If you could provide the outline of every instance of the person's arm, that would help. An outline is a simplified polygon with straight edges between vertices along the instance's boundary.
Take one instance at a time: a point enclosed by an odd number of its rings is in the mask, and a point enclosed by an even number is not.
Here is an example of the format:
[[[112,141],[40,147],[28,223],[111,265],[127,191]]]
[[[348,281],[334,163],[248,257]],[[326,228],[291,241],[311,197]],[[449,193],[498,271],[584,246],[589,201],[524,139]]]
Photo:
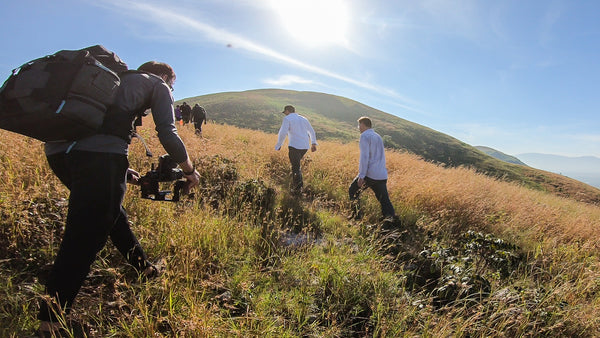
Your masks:
[[[189,182],[188,189],[197,185],[199,181],[199,174],[195,169],[191,160],[189,159],[185,145],[179,136],[176,129],[173,108],[173,100],[170,89],[165,83],[160,83],[155,86],[152,98],[152,104],[151,108],[153,119],[155,123],[158,136],[163,148],[180,167],[184,173],[184,177]]]
[[[367,172],[369,163],[370,147],[368,139],[363,133],[360,138],[359,145],[360,152],[359,163],[359,171],[358,175],[359,179],[365,179]]]
[[[155,84],[151,101],[151,109],[156,131],[159,139],[165,150],[176,163],[184,162],[188,156],[185,146],[178,134],[176,128],[173,107],[173,100],[171,92],[165,82]]]
[[[308,120],[306,120],[307,127],[307,131],[311,140],[311,151],[314,152],[317,150],[317,145],[316,134],[312,126]]]
[[[275,150],[280,150],[281,147],[287,135],[289,128],[289,123],[288,119],[284,118],[282,122],[282,124],[278,133],[278,141],[276,145],[275,146]]]

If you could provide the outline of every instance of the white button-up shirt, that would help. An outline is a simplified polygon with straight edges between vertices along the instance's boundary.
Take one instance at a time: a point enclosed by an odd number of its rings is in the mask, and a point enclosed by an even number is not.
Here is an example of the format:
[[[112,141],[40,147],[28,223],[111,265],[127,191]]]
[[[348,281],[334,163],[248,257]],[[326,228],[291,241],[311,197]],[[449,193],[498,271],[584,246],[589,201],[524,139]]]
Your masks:
[[[279,150],[285,140],[286,136],[289,136],[288,145],[291,147],[298,149],[309,149],[311,143],[317,145],[315,132],[308,120],[304,117],[295,113],[290,113],[284,117],[281,127],[278,134],[278,141],[275,147],[276,150]]]
[[[380,135],[375,132],[374,130],[370,128],[361,133],[359,144],[360,151],[359,168],[358,178],[363,178],[368,177],[375,180],[380,180],[387,179],[387,172],[383,141]]]

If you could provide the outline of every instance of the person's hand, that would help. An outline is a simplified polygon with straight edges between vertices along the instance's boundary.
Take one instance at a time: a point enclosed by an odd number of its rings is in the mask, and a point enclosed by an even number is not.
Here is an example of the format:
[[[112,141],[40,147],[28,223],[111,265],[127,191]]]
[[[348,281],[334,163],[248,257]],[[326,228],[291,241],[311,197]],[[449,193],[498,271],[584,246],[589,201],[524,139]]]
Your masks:
[[[359,188],[363,188],[365,186],[365,182],[364,178],[359,178],[357,182],[357,183],[359,187]]]
[[[136,185],[140,183],[139,182],[140,174],[136,171],[130,168],[127,169],[126,177],[127,183]]]
[[[317,148],[316,144],[312,144],[311,147],[311,152],[315,152],[317,149]]]
[[[188,157],[184,162],[178,163],[179,167],[183,170],[183,176],[186,180],[185,188],[183,193],[188,194],[190,189],[191,189],[199,184],[199,180],[200,176],[198,172],[195,168],[192,162]]]
[[[198,185],[200,176],[197,170],[195,168],[191,174],[185,174],[184,172],[184,177],[186,180],[186,188],[187,192],[185,193],[189,193],[189,190]]]

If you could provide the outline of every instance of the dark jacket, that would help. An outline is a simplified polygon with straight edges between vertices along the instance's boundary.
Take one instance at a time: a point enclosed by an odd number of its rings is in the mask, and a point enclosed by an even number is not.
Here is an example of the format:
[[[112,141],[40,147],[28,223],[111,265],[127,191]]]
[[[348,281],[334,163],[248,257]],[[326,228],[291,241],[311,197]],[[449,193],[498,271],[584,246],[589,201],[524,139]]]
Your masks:
[[[205,109],[197,104],[192,108],[192,121],[196,122],[197,123],[201,123],[206,120],[206,113]]]

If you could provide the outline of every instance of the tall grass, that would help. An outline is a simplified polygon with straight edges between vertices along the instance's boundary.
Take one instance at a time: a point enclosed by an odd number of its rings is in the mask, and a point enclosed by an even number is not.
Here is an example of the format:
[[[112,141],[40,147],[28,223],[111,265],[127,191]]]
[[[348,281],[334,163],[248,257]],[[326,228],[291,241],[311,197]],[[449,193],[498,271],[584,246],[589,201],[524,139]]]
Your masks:
[[[378,204],[371,192],[363,194],[366,217],[361,223],[345,220],[349,209],[347,189],[358,169],[358,143],[343,144],[321,140],[317,152],[307,154],[302,164],[307,193],[300,199],[288,195],[289,163],[286,150],[274,151],[276,135],[209,123],[199,138],[189,124],[178,128],[203,178],[194,200],[176,203],[142,200],[136,187],[129,188],[124,203],[139,239],[152,259],[164,258],[168,266],[163,276],[153,281],[140,281],[110,243],[100,254],[76,302],[72,320],[82,323],[87,336],[270,336],[275,337],[330,336],[600,336],[600,286],[599,245],[595,235],[600,226],[600,208],[490,178],[465,168],[446,169],[406,153],[387,151],[388,189],[402,223],[396,231],[382,230]],[[0,130],[0,203],[1,209],[0,290],[0,336],[15,337],[30,333],[36,326],[36,301],[43,293],[41,272],[52,260],[60,242],[68,192],[47,168],[40,143]],[[157,158],[146,158],[141,144],[134,139],[130,152],[130,166],[143,173]],[[149,120],[140,132],[156,155],[163,153]]]

